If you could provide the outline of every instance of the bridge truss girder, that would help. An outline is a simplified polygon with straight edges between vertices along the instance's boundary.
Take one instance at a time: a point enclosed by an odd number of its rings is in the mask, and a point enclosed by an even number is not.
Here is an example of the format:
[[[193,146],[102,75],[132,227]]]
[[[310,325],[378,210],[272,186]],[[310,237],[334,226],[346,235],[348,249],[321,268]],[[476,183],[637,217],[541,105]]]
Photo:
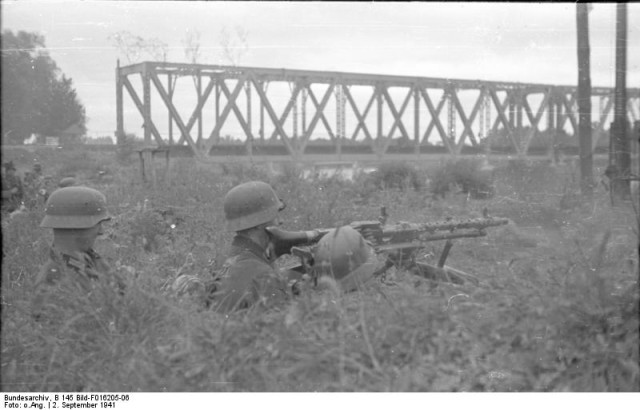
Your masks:
[[[533,140],[540,135],[543,115],[547,118],[545,130],[570,130],[569,135],[577,135],[577,88],[569,86],[347,73],[153,62],[145,62],[116,69],[117,133],[124,136],[124,89],[143,119],[144,141],[149,144],[188,146],[196,156],[209,155],[213,149],[226,143],[221,137],[222,130],[235,118],[237,129],[243,133],[245,154],[252,155],[255,147],[265,145],[265,116],[270,122],[271,132],[268,141],[285,149],[287,154],[295,158],[302,158],[313,140],[314,133],[326,131],[332,149],[331,154],[340,154],[348,144],[370,147],[372,154],[383,157],[394,143],[410,147],[417,154],[435,138],[451,155],[459,154],[465,145],[477,146],[502,130],[506,134],[514,152],[525,156]],[[193,77],[196,102],[186,123],[175,103],[177,78]],[[593,144],[594,148],[612,112],[613,88],[592,87],[592,97],[601,99]],[[155,122],[151,107],[153,96],[163,104],[168,116],[168,138],[163,137]],[[628,89],[628,117],[632,122],[640,117],[640,89]],[[276,97],[267,93],[270,84],[288,84],[290,95]],[[203,123],[206,118],[212,127],[207,139],[203,137]],[[130,77],[140,78],[142,93],[141,99]],[[460,94],[469,91],[477,93],[463,102]],[[181,135],[176,143],[173,137],[174,123]],[[256,110],[259,114],[259,128],[256,133],[254,119]],[[540,101],[536,108],[528,99],[536,95]],[[213,110],[204,109],[213,93]],[[287,101],[283,109],[277,110],[277,100]],[[347,129],[347,113],[351,113],[351,133]],[[369,97],[356,93],[356,89],[368,91]],[[161,80],[161,76],[167,76],[166,89]],[[197,135],[191,135],[197,122]],[[208,79],[203,92],[202,85],[204,79]],[[320,86],[326,87],[323,92],[316,89]],[[383,126],[390,118],[391,126]],[[356,140],[361,133],[363,141]]]

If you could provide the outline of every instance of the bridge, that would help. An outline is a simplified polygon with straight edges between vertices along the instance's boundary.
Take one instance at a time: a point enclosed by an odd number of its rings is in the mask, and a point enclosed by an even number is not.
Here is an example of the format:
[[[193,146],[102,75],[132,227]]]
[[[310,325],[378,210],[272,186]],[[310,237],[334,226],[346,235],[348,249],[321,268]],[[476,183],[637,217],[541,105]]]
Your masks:
[[[365,159],[414,158],[426,154],[504,153],[518,155],[545,154],[562,145],[566,151],[577,151],[577,87],[573,86],[337,72],[155,62],[116,67],[117,125],[116,134],[120,142],[128,129],[143,127],[145,144],[202,158],[210,156],[232,160],[242,158],[285,158],[302,161]],[[613,117],[614,88],[592,87],[593,151],[608,152],[608,127]],[[640,121],[640,88],[628,88],[627,93],[627,118],[633,125]],[[125,103],[133,103],[139,117],[133,127],[125,127]],[[125,100],[124,89],[130,99]]]

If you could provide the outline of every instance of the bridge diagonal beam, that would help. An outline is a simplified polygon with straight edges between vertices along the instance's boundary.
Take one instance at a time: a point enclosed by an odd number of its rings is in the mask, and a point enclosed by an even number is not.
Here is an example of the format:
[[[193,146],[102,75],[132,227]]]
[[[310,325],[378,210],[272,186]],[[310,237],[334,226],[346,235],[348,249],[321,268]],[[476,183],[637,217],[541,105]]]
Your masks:
[[[324,110],[335,88],[335,84],[331,83],[328,87],[320,103],[318,103],[316,96],[310,87],[307,87],[308,91],[308,95],[316,109],[316,112],[312,118],[308,127],[303,136],[303,143],[301,152],[303,152],[312,133],[316,126],[318,121],[322,120],[332,140],[335,140],[335,136],[329,124],[324,115]]]
[[[604,130],[606,118],[607,118],[613,107],[613,103],[614,99],[613,97],[608,97],[604,108],[599,117],[599,121],[592,143],[592,150],[596,147]]]
[[[388,90],[385,86],[383,89],[383,94],[388,104],[390,110],[394,118],[394,123],[393,123],[386,140],[385,140],[380,152],[381,154],[385,154],[392,140],[393,134],[396,128],[400,128],[400,129],[404,136],[408,139],[409,137],[408,133],[402,122],[402,118],[401,118],[404,113],[413,94],[413,89],[410,88],[408,94],[402,104],[400,110],[396,110],[395,106],[388,92]]]
[[[195,143],[189,134],[189,131],[186,127],[181,117],[170,100],[168,94],[159,80],[155,71],[151,71],[150,78],[156,88],[162,99],[165,103],[173,116],[176,123],[181,132],[183,137],[186,138],[189,144],[195,152],[197,149]]]
[[[459,154],[467,136],[469,137],[474,147],[478,145],[475,135],[472,129],[472,124],[478,112],[483,100],[483,96],[482,92],[478,97],[468,119],[466,116],[464,110],[455,91],[455,90],[451,93],[451,97],[457,110],[463,124],[464,128],[459,141],[455,143],[456,153]]]
[[[243,129],[247,137],[247,141],[246,142],[248,146],[249,140],[254,138],[253,134],[239,107],[234,102],[232,109],[234,112],[238,121]],[[224,82],[219,85],[221,90],[227,99],[230,99],[231,94],[228,88]]]
[[[568,99],[566,94],[563,94],[561,100],[566,109],[562,116],[561,123],[558,128],[562,129],[567,118],[568,118],[573,129],[574,135],[577,135],[578,126],[575,118],[573,114],[573,107],[575,100],[574,94],[570,94]]]
[[[152,71],[150,74],[150,78],[168,109],[181,132],[180,142],[186,139],[188,143],[194,151],[194,152],[199,151],[194,141],[190,135],[191,128],[195,123],[201,105],[199,103],[187,125],[185,125],[180,115],[177,111],[168,94],[158,77],[156,72]]]
[[[271,135],[272,139],[277,135],[280,129],[284,131],[284,125],[289,115],[296,103],[299,94],[302,88],[299,83],[295,83],[295,85],[292,91],[292,94],[279,120],[280,127],[273,131]],[[288,138],[287,134],[282,138]]]
[[[237,83],[232,94],[228,99],[226,104],[211,133],[210,133],[208,141],[205,144],[205,153],[209,153],[212,147],[215,143],[219,142],[219,133],[221,128],[232,109],[232,107],[244,86],[247,76],[245,75],[240,75],[237,79]],[[225,79],[223,80],[220,84],[224,83]]]
[[[190,132],[193,126],[198,118],[199,113],[201,112],[204,105],[208,99],[212,91],[215,84],[215,81],[213,77],[210,77],[210,80],[206,88],[204,93],[201,98],[189,119],[186,126],[187,130]],[[182,145],[185,140],[185,136],[182,134],[177,144],[178,145]],[[171,95],[169,95],[169,103],[165,102],[169,108],[169,104],[175,108],[171,99]],[[175,88],[175,81],[173,86]],[[172,94],[174,89],[172,88]]]
[[[423,142],[426,142],[434,126],[436,127],[440,135],[442,141],[449,153],[453,153],[453,148],[444,128],[441,123],[439,118],[441,111],[445,105],[446,99],[443,94],[438,104],[437,108],[434,108],[433,104],[425,89],[421,88],[420,93],[424,101],[431,116],[431,120],[423,136]]]
[[[365,119],[372,106],[376,96],[376,92],[375,91],[369,100],[362,115],[360,113],[358,109],[355,101],[350,92],[349,87],[344,87],[345,94],[350,104],[357,119],[358,123],[350,139],[355,141],[355,140],[360,129],[362,129],[365,135],[365,139],[369,141],[373,141],[373,137],[371,135],[365,122]]]
[[[309,86],[308,89],[308,96],[311,100],[316,110],[316,112],[319,116],[319,120],[323,122],[323,124],[328,132],[331,140],[337,139],[331,127],[331,126],[324,113],[324,109],[330,98],[331,94],[329,87],[323,98],[321,103],[318,102],[317,98]],[[311,135],[311,133],[306,133],[304,136],[306,141]],[[317,122],[313,124],[314,128],[317,124]]]
[[[497,117],[492,130],[497,130],[498,124],[500,121],[504,126],[506,131],[512,143],[518,154],[523,155],[522,148],[515,138],[514,131],[505,113],[506,107],[507,109],[509,103],[512,98],[511,93],[507,93],[507,97],[506,97],[504,102],[500,103],[496,90],[492,89],[490,92],[490,95],[496,109]]]
[[[547,90],[544,94],[543,100],[541,102],[535,115],[535,117],[529,103],[526,97],[527,96],[523,97],[523,107],[531,124],[531,128],[530,129],[525,136],[524,147],[523,151],[526,153],[528,150],[532,140],[535,135],[539,130],[539,123],[541,119],[543,114],[548,107],[547,107],[550,96],[550,90]]]
[[[635,111],[632,98],[628,98],[627,101],[627,111],[629,115],[632,124],[639,120],[637,115],[636,117],[636,111]]]
[[[145,118],[145,114],[144,105],[140,99],[132,85],[127,77],[123,76],[122,82],[129,94],[142,117]],[[155,125],[151,120],[148,125],[146,122],[142,125],[150,127],[152,133],[159,145],[165,145],[165,143],[162,139],[160,134]]]
[[[279,133],[290,155],[296,157],[298,154],[298,150],[294,149],[284,128],[283,125],[289,112],[295,101],[295,98],[291,98],[280,119],[276,115],[275,111],[269,101],[261,82],[252,77],[251,81],[252,81],[257,92],[261,102],[265,108],[277,131],[272,134],[271,138],[273,138],[276,133]],[[296,85],[294,92],[296,98],[300,88],[300,87]]]

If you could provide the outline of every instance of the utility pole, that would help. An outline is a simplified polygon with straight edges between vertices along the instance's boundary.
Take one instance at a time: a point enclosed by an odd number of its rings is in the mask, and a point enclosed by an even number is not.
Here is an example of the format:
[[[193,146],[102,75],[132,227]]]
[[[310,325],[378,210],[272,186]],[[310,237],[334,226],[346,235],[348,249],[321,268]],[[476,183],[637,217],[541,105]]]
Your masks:
[[[580,3],[576,4],[577,32],[578,81],[577,96],[579,119],[578,133],[579,141],[580,167],[581,178],[580,185],[583,195],[591,196],[593,192],[593,162],[591,112],[592,107],[591,98],[590,61],[589,28],[588,21],[589,5],[586,3]]]
[[[627,3],[618,3],[616,11],[616,54],[615,69],[616,73],[615,84],[614,111],[614,119],[610,128],[610,166],[612,198],[624,199],[630,197],[630,187],[628,178],[630,174],[630,146],[627,131],[626,105],[627,101],[626,94],[626,74],[627,64],[626,60],[627,38]]]

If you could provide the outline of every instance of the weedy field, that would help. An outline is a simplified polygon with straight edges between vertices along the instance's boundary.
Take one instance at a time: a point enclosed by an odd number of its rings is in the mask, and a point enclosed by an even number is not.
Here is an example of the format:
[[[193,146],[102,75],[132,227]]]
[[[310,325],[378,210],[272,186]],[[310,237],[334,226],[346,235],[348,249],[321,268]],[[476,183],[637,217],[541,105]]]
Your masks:
[[[164,179],[156,188],[140,183],[138,164],[123,156],[78,150],[3,153],[25,168],[36,155],[47,172],[59,177],[73,172],[81,183],[105,192],[113,218],[96,247],[112,266],[127,276],[128,290],[123,297],[102,286],[88,298],[62,295],[54,309],[60,321],[48,326],[32,321],[29,306],[35,276],[46,259],[51,233],[38,227],[44,212],[39,210],[2,218],[2,391],[430,391],[640,391],[638,300],[638,219],[630,203],[612,207],[607,193],[599,188],[591,202],[578,195],[576,170],[572,165],[551,166],[547,163],[503,162],[479,187],[492,191],[485,196],[446,173],[476,175],[474,166],[442,164],[416,170],[407,165],[383,166],[375,174],[358,176],[355,181],[302,179],[298,169],[289,165],[277,174],[254,166],[198,164],[187,159],[173,159]],[[380,206],[386,206],[392,221],[424,221],[481,216],[485,209],[493,216],[511,218],[510,225],[492,229],[485,238],[457,240],[447,264],[477,275],[481,283],[460,285],[432,282],[392,268],[384,281],[373,280],[360,292],[341,294],[330,287],[303,294],[279,312],[251,311],[227,316],[201,309],[189,295],[177,295],[170,285],[180,273],[206,278],[223,263],[231,235],[223,231],[222,198],[229,188],[250,178],[269,181],[287,204],[283,228],[292,230],[331,227],[377,217]],[[425,261],[437,258],[442,243],[436,243],[420,255]]]

